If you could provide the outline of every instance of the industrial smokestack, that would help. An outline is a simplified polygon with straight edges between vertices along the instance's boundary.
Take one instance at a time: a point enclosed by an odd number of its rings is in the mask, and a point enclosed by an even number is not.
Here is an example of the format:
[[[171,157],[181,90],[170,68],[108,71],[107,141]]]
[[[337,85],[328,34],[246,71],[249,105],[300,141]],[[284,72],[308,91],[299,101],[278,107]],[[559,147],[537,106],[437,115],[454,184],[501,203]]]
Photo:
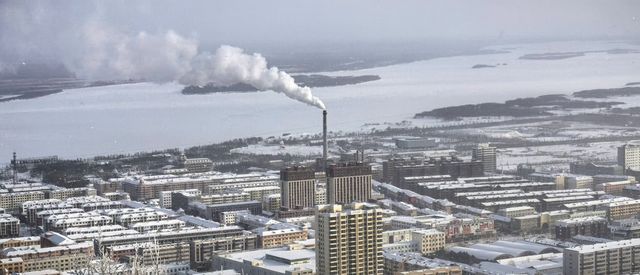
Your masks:
[[[328,145],[327,140],[327,111],[325,110],[323,110],[323,160],[322,158],[323,164],[323,169],[326,169],[327,165],[327,149]]]

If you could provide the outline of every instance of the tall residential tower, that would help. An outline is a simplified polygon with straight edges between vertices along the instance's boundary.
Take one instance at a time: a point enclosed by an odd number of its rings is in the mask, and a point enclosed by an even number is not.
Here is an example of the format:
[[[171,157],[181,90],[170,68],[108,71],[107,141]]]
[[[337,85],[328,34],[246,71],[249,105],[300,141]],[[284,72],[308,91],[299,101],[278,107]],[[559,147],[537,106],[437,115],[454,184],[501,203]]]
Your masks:
[[[640,141],[634,141],[618,147],[618,155],[617,153],[618,164],[625,170],[629,169],[634,170],[640,170]]]
[[[316,274],[337,274],[372,275],[383,274],[384,262],[382,252],[382,236],[383,226],[381,210],[375,205],[360,203],[355,203],[348,205],[324,205],[318,206],[316,217],[317,228],[316,233]]]
[[[295,166],[280,170],[281,194],[281,206],[286,209],[300,209],[309,208],[314,207],[316,182],[315,177],[315,171],[309,168],[300,166]]]
[[[472,154],[472,160],[476,161],[480,161],[483,163],[483,167],[484,173],[496,173],[496,147],[491,146],[487,143],[480,144],[475,148],[473,149]]]
[[[366,202],[371,198],[372,182],[372,172],[371,168],[368,164],[357,162],[359,163],[342,163],[334,165],[330,165],[326,170],[327,182],[327,204],[348,204],[354,202]]]

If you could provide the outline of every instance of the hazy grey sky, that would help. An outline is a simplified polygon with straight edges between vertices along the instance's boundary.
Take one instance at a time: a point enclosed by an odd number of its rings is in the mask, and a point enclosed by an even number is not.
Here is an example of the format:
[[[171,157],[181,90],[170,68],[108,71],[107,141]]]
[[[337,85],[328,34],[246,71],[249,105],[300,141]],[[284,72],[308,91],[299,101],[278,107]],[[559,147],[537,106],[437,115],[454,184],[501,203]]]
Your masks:
[[[636,39],[640,37],[640,0],[570,0],[566,1],[550,0],[519,1],[515,0],[445,0],[439,1],[417,0],[402,1],[394,0],[341,0],[317,1],[305,0],[269,1],[253,0],[214,1],[148,0],[142,1],[122,0],[110,1],[68,0],[48,1],[0,0],[0,65],[36,56],[58,59],[87,50],[87,31],[94,33],[117,33],[123,36],[105,35],[104,40],[111,40],[128,35],[135,36],[142,31],[154,35],[173,30],[182,37],[196,41],[201,47],[214,48],[221,44],[244,45],[275,45],[283,47],[319,43],[358,43],[400,41],[428,41],[448,39],[482,39],[502,41],[514,41],[520,39],[592,39],[613,38]]]

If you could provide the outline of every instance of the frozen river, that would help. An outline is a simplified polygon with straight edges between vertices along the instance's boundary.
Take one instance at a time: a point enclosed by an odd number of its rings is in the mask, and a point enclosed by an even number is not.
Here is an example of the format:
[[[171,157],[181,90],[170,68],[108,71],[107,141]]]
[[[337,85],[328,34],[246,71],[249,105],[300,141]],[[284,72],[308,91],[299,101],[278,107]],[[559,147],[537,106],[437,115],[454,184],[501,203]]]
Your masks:
[[[0,163],[6,162],[14,150],[22,157],[57,155],[63,157],[87,157],[99,154],[120,153],[206,144],[239,137],[279,135],[283,133],[317,133],[321,131],[321,111],[272,92],[198,95],[185,96],[179,93],[183,86],[173,83],[158,84],[142,83],[136,84],[67,90],[61,93],[34,99],[0,103]],[[585,89],[621,87],[628,82],[640,81],[640,53],[612,54],[602,52],[588,53],[583,56],[556,60],[535,60],[519,59],[523,54],[621,49],[640,49],[638,45],[607,42],[558,42],[552,43],[502,46],[492,48],[508,50],[510,53],[450,57],[355,71],[333,72],[327,74],[336,75],[378,74],[382,80],[355,85],[314,89],[314,93],[325,101],[328,109],[330,130],[354,130],[369,122],[395,122],[409,119],[416,113],[439,107],[471,103],[502,101],[513,98],[553,93],[568,93]],[[493,68],[471,69],[476,64],[506,64]]]

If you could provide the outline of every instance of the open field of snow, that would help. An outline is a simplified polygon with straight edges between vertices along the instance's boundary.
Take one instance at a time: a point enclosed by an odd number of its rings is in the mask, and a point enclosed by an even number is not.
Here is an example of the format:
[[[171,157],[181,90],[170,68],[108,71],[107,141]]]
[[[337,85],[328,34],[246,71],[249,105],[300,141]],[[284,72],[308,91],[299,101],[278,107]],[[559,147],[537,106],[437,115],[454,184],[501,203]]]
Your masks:
[[[309,156],[322,156],[322,146],[289,145],[267,145],[257,144],[255,145],[250,145],[246,147],[238,148],[230,150],[233,153],[250,154],[259,155],[284,155]]]
[[[592,143],[585,145],[556,145],[532,147],[523,147],[503,149],[498,149],[497,164],[499,168],[515,170],[518,163],[541,164],[548,164],[557,170],[564,169],[568,169],[570,162],[580,160],[609,161],[616,161],[617,147],[622,145],[624,142],[600,142],[598,143]]]
[[[198,95],[186,96],[179,94],[183,86],[173,83],[158,84],[141,83],[125,85],[76,89],[35,99],[0,103],[0,162],[8,160],[12,151],[17,151],[20,157],[55,155],[66,157],[87,157],[98,154],[130,152],[204,144],[240,137],[279,135],[283,133],[318,133],[321,129],[321,111],[271,92]],[[318,88],[313,91],[326,102],[329,113],[330,130],[358,130],[364,123],[379,122],[397,122],[411,119],[414,114],[426,110],[453,105],[498,101],[552,93],[568,93],[585,89],[619,87],[629,82],[640,81],[640,53],[623,54],[591,53],[582,56],[559,60],[526,60],[518,58],[526,54],[593,50],[628,49],[640,49],[640,46],[605,42],[560,42],[538,44],[501,46],[494,49],[510,49],[510,53],[449,57],[356,71],[332,72],[326,74],[337,75],[378,74],[382,80],[357,85]],[[507,64],[493,68],[471,69],[475,64],[499,64]],[[413,119],[414,125],[422,121]]]

